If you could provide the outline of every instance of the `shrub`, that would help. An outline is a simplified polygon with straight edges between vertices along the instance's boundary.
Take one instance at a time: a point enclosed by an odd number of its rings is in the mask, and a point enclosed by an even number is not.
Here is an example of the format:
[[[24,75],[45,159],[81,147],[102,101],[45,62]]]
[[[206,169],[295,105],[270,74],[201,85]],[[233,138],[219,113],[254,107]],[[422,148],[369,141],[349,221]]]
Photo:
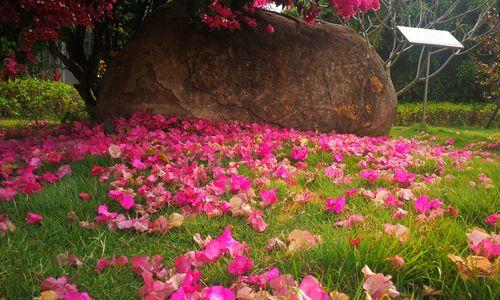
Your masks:
[[[50,119],[54,120],[56,119],[60,120],[67,114],[76,114],[84,117],[85,105],[74,88],[68,84],[51,81],[46,81],[35,78],[27,78],[25,79],[19,79],[0,82],[0,116],[4,118],[11,118],[33,120]]]
[[[427,115],[426,120],[428,124],[438,126],[472,126],[479,127],[484,126],[496,107],[494,104],[486,104],[482,103],[478,104],[469,104],[445,102],[429,102],[427,108]],[[423,103],[403,103],[398,105],[398,110],[396,120],[396,125],[405,126],[420,123],[422,118]],[[496,120],[493,125],[497,128],[499,124]]]

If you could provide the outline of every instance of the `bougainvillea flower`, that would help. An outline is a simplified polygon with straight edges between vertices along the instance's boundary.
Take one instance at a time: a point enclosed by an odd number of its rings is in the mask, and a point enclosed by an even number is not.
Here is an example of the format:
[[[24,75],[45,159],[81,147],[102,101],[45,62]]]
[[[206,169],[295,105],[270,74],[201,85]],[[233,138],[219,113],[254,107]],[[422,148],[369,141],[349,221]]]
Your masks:
[[[396,288],[391,280],[393,276],[389,275],[385,275],[381,273],[376,273],[372,272],[368,266],[364,266],[362,270],[365,276],[365,279],[363,283],[363,288],[370,297],[374,300],[378,300],[388,298],[395,298],[400,296],[400,293],[396,289]]]
[[[469,245],[471,249],[474,254],[486,257],[489,259],[493,259],[500,255],[500,235],[494,234],[489,234],[485,231],[479,228],[475,228],[470,232],[466,234],[466,235],[469,240]]]
[[[394,225],[392,224],[384,224],[384,233],[392,236],[398,240],[402,243],[408,242],[407,241],[409,237],[409,230],[406,226],[399,224]]]
[[[222,286],[212,286],[205,289],[204,288],[203,295],[203,299],[212,300],[236,300],[234,292],[230,289]]]
[[[66,296],[70,294],[78,293],[78,290],[75,284],[70,284],[67,277],[65,276],[58,278],[50,277],[45,279],[40,285],[40,292],[50,291],[54,292],[60,299],[65,299]]]
[[[359,215],[352,215],[347,218],[349,219],[344,220],[340,220],[335,222],[334,225],[340,227],[350,228],[354,222],[361,222],[364,220],[363,216]]]
[[[394,268],[397,269],[403,266],[405,262],[405,260],[399,255],[395,255],[395,256],[387,258],[386,260],[392,262]]]
[[[25,221],[28,224],[39,224],[43,219],[42,215],[34,213],[28,212]]]
[[[122,255],[117,258],[113,257],[109,259],[102,258],[98,260],[98,261],[94,270],[96,272],[102,272],[111,266],[116,267],[124,266],[128,264],[128,259],[127,257]]]
[[[286,250],[287,247],[285,243],[278,238],[276,237],[273,238],[269,239],[266,246],[266,249],[270,251],[274,249],[277,245],[280,249],[285,250]]]
[[[252,268],[253,264],[253,260],[243,255],[238,255],[234,261],[228,265],[227,269],[230,274],[237,276],[237,275],[241,275],[246,273]]]
[[[329,295],[323,289],[322,285],[317,280],[317,279],[311,276],[306,276],[301,282],[299,286],[299,299],[309,299],[328,300],[330,299]]]
[[[8,215],[4,214],[0,214],[0,237],[4,237],[8,234],[6,233],[13,233],[16,229],[15,225],[10,221]]]
[[[377,171],[371,170],[364,170],[360,173],[360,177],[368,180],[370,184],[373,184],[376,179],[380,177],[380,175]]]
[[[500,214],[496,213],[491,215],[490,215],[486,218],[485,222],[488,224],[492,226],[495,226],[499,221],[500,223]]]
[[[337,198],[328,198],[326,199],[326,203],[324,207],[324,210],[330,210],[336,212],[334,213],[339,213],[343,211],[346,205],[346,198],[344,197],[341,197]]]
[[[85,192],[81,192],[79,195],[80,198],[86,200],[90,199],[90,195],[89,194]]]
[[[304,146],[296,146],[291,150],[290,155],[291,157],[296,160],[306,160],[308,155],[308,148]]]
[[[292,253],[299,251],[307,250],[315,247],[323,241],[322,237],[318,235],[315,235],[308,231],[296,229],[289,233],[287,238],[289,242],[288,251]]]
[[[356,194],[357,190],[356,187],[354,187],[350,189],[345,192],[345,197],[348,198],[353,198]]]
[[[397,220],[404,218],[406,215],[407,217],[408,212],[400,208],[398,208],[391,214],[392,219]]]
[[[261,190],[259,193],[261,200],[264,205],[268,206],[278,201],[276,194],[277,189],[275,188],[267,190]]]
[[[351,247],[355,248],[358,247],[361,241],[361,238],[360,237],[356,237],[352,239],[351,239],[349,243],[351,246]]]
[[[478,178],[481,183],[487,188],[489,188],[493,186],[492,184],[492,180],[487,176],[484,174],[480,173],[479,175],[478,173]]]
[[[263,220],[262,215],[263,214],[261,210],[255,210],[255,211],[251,213],[248,217],[248,222],[255,230],[259,232],[263,232],[267,227],[267,223]]]
[[[438,201],[440,200],[436,200],[430,201],[428,196],[426,195],[422,195],[415,200],[414,205],[415,208],[419,213],[424,214],[428,212],[430,210],[437,207],[441,206],[441,202]]]
[[[60,253],[60,254],[56,256],[56,262],[59,264],[57,265],[63,266],[68,265],[78,267],[82,266],[83,263],[77,258],[75,254],[65,252],[67,253]]]
[[[99,205],[97,210],[98,216],[95,218],[96,222],[107,223],[107,221],[115,218],[118,214],[119,213],[113,212],[109,212],[108,210],[108,206],[106,205]]]
[[[394,181],[401,185],[407,185],[412,184],[415,178],[415,174],[413,173],[405,172],[407,171],[399,169],[397,170],[396,170],[394,175],[393,178]]]

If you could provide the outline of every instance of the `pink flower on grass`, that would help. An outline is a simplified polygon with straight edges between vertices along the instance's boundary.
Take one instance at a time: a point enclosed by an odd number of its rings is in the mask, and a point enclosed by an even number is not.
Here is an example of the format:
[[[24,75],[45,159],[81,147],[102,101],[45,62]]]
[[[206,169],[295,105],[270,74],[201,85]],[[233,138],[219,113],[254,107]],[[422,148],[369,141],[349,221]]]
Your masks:
[[[342,197],[338,198],[328,198],[326,199],[326,203],[324,207],[324,210],[330,210],[336,212],[334,213],[339,213],[343,211],[346,205],[346,199],[345,197]]]
[[[366,179],[368,180],[370,184],[373,184],[376,179],[380,177],[380,175],[377,171],[371,170],[363,170],[360,175],[361,178]]]
[[[98,261],[94,270],[96,272],[102,272],[111,266],[117,267],[124,266],[128,264],[128,259],[127,257],[122,255],[117,258],[113,257],[109,259],[102,258],[98,260]]]
[[[330,300],[329,294],[324,291],[322,286],[321,283],[319,283],[317,279],[311,276],[306,276],[301,282],[299,286],[299,291],[304,294],[308,297],[304,299],[326,300]]]
[[[346,191],[345,192],[345,197],[348,198],[353,198],[356,194],[357,190],[356,187],[354,187]]]
[[[267,227],[267,223],[263,220],[262,215],[263,214],[261,210],[255,210],[255,211],[251,213],[248,217],[248,223],[258,232],[263,232]]]
[[[133,198],[128,195],[125,194],[122,198],[118,201],[119,203],[123,208],[128,210],[129,209],[135,206],[135,202]]]
[[[246,273],[252,268],[253,264],[253,260],[243,255],[241,255],[236,257],[235,261],[228,265],[227,269],[229,273],[235,276],[240,275]]]
[[[27,212],[27,218],[26,216],[25,222],[28,224],[39,224],[43,219],[42,215],[34,213],[29,212],[28,214]]]
[[[90,199],[90,195],[89,194],[85,192],[81,192],[79,195],[81,199],[86,200]]]
[[[364,219],[362,215],[352,215],[346,220],[341,220],[334,223],[335,226],[340,227],[350,228],[354,222],[362,222]]]
[[[500,220],[500,214],[496,213],[491,215],[490,215],[485,219],[486,223],[492,226],[495,226]]]
[[[308,155],[308,148],[304,146],[296,146],[291,150],[290,155],[291,157],[296,160],[306,160]]]
[[[394,181],[401,185],[407,185],[411,184],[414,180],[415,179],[415,175],[414,173],[410,173],[403,170],[396,170],[394,175],[393,178]]]
[[[210,300],[236,300],[234,292],[230,289],[222,286],[211,286],[213,287],[208,287],[203,290],[204,294],[204,295],[203,299]]]
[[[422,214],[424,214],[433,209],[438,208],[442,206],[442,202],[440,200],[436,199],[429,201],[429,197],[427,195],[423,195],[421,196],[415,200],[414,206],[417,211]]]
[[[396,288],[391,280],[393,276],[389,275],[385,275],[381,273],[373,273],[367,265],[362,270],[365,276],[363,287],[367,294],[374,300],[384,299],[389,298],[394,298],[400,296],[400,293],[396,289]]]
[[[394,268],[397,269],[403,266],[405,262],[405,260],[399,255],[395,255],[395,256],[387,258],[386,260],[392,262]]]
[[[278,201],[276,194],[277,189],[275,188],[267,190],[262,190],[259,192],[261,200],[264,205],[268,206]]]
[[[408,213],[407,211],[400,208],[397,208],[392,214],[392,219],[397,220],[404,218]]]

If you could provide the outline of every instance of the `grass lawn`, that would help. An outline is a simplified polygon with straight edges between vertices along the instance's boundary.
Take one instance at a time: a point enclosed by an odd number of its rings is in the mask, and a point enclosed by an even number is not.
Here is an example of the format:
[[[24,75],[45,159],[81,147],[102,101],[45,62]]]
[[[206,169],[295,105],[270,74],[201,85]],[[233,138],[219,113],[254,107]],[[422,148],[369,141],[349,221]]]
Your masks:
[[[185,253],[200,248],[192,238],[195,233],[217,237],[222,233],[224,227],[230,225],[235,239],[249,245],[247,256],[253,259],[253,266],[249,274],[259,274],[273,267],[279,268],[282,274],[289,273],[297,282],[309,274],[316,277],[326,291],[339,290],[354,299],[364,298],[362,267],[367,265],[376,273],[390,274],[395,286],[402,296],[414,299],[423,298],[422,286],[426,285],[442,291],[443,299],[497,299],[500,295],[500,278],[498,273],[485,277],[463,280],[452,261],[446,256],[450,253],[464,257],[472,254],[466,234],[476,227],[498,232],[498,222],[495,228],[485,223],[486,216],[500,212],[500,195],[498,187],[500,180],[498,150],[480,151],[473,150],[473,157],[463,162],[462,167],[453,165],[458,159],[453,156],[444,155],[444,170],[435,182],[423,183],[425,178],[434,173],[438,165],[432,154],[424,155],[418,151],[431,151],[435,145],[442,145],[451,137],[455,144],[445,149],[446,154],[473,142],[491,143],[500,139],[499,130],[490,130],[428,127],[424,129],[431,135],[439,135],[438,139],[432,142],[418,134],[423,127],[394,127],[389,135],[393,138],[414,138],[415,147],[405,160],[413,162],[405,169],[417,176],[410,188],[416,196],[427,194],[431,199],[439,198],[445,206],[451,205],[458,210],[458,216],[444,215],[426,222],[418,222],[413,200],[404,200],[403,208],[409,215],[397,221],[391,218],[395,208],[377,204],[359,193],[362,188],[374,191],[378,188],[386,188],[394,194],[399,186],[390,180],[391,169],[379,171],[383,176],[372,185],[360,176],[359,162],[367,159],[366,153],[357,155],[343,152],[344,175],[354,175],[351,183],[337,184],[321,170],[335,162],[333,152],[317,147],[317,136],[300,136],[308,140],[307,168],[299,171],[294,185],[272,176],[265,184],[266,189],[276,188],[278,201],[270,206],[261,208],[268,229],[259,233],[248,224],[246,217],[234,216],[229,213],[212,218],[203,213],[187,216],[183,225],[162,235],[126,230],[110,230],[104,225],[91,229],[85,229],[68,221],[67,212],[74,211],[80,220],[93,221],[99,204],[107,204],[110,210],[133,216],[138,212],[124,210],[118,203],[108,197],[111,180],[99,182],[99,177],[90,174],[94,165],[109,167],[121,162],[121,158],[91,155],[71,163],[72,173],[53,184],[44,184],[42,190],[28,195],[20,193],[11,201],[0,201],[0,212],[8,215],[17,228],[0,240],[0,299],[29,299],[40,295],[39,285],[45,278],[65,275],[82,291],[87,291],[93,299],[135,299],[144,281],[127,267],[111,268],[99,273],[93,271],[99,258],[124,255],[128,257],[162,255],[167,266],[172,269],[174,259]],[[288,233],[296,228],[322,236],[323,242],[313,249],[294,253],[277,249],[270,251],[265,249],[267,241],[275,236],[286,242]],[[226,255],[221,258],[200,268],[202,286],[222,285],[228,287],[236,280],[225,268],[233,260]],[[256,180],[262,175],[241,162],[241,155],[220,155],[212,162],[226,168],[232,162],[239,164],[238,173],[252,179],[252,186],[258,194],[249,202],[252,207],[259,208],[259,187]],[[340,197],[351,187],[357,187],[358,193],[348,200],[345,210],[338,214],[323,209],[327,197]],[[404,244],[383,232],[385,223],[399,223],[410,229],[408,239]],[[279,162],[290,158],[291,146],[300,144],[300,139],[281,140],[278,148],[273,152]],[[84,263],[81,267],[61,266],[54,261],[57,255],[67,251],[73,253]],[[338,228],[333,223],[349,215],[362,215],[365,219],[349,228]],[[294,202],[294,196],[308,190],[317,195],[310,203]],[[155,216],[181,212],[180,206],[169,203],[156,212]],[[23,222],[28,212],[40,213],[43,217],[41,224],[33,225]],[[399,254],[405,261],[404,265],[397,269],[386,259]],[[186,151],[185,156],[204,166],[212,164]],[[491,186],[485,186],[478,178],[478,174],[484,174],[492,180]],[[39,172],[54,172],[56,165],[44,163]],[[177,183],[166,183],[166,188],[172,193],[180,192]],[[223,141],[219,143],[238,148],[238,140]],[[118,133],[111,133],[111,139],[117,141],[124,138]],[[374,158],[382,158],[384,150],[374,150]],[[85,201],[78,196],[83,191],[92,197]],[[356,248],[350,244],[355,237],[362,239]],[[255,134],[255,143],[260,143],[264,135]],[[227,191],[221,198],[227,200],[233,195]],[[139,182],[127,186],[137,191]],[[483,153],[489,153],[492,157],[486,160]],[[350,139],[342,137],[342,141],[352,143]],[[137,195],[137,203],[145,202]],[[137,174],[152,171],[148,168]],[[390,140],[380,143],[392,145]],[[124,163],[130,166],[130,162],[125,158]],[[138,141],[126,141],[131,145]]]

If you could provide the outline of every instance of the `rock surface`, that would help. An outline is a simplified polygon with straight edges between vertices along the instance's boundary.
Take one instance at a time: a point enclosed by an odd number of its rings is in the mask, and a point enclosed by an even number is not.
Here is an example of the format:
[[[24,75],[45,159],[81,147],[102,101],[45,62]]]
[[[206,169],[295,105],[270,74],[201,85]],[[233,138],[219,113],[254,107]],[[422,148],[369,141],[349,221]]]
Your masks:
[[[258,29],[245,28],[234,33],[222,32],[209,32],[190,23],[183,10],[177,7],[163,7],[149,18],[125,48],[114,59],[100,86],[97,110],[98,117],[102,119],[114,115],[128,115],[136,110],[148,108],[155,113],[212,119],[228,119],[269,124],[306,130],[346,132],[364,135],[381,135],[391,127],[396,111],[397,100],[394,88],[377,53],[360,37],[353,31],[339,25],[327,24],[308,25],[301,21],[272,12],[262,11],[257,13]],[[275,33],[267,33],[264,28],[271,23],[275,29]]]

